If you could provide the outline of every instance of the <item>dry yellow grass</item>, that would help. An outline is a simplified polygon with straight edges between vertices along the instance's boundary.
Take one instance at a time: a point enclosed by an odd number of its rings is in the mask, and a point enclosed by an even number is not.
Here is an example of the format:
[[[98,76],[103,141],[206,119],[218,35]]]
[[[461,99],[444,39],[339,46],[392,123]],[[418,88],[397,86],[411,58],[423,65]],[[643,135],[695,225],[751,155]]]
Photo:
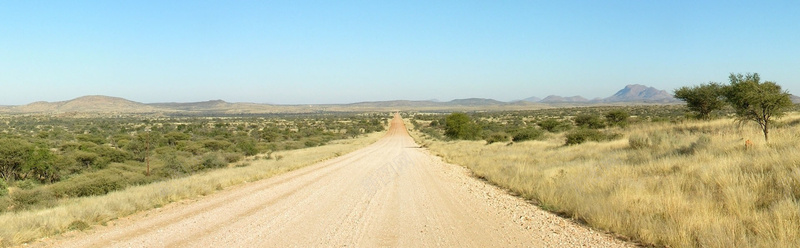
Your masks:
[[[0,246],[10,246],[61,233],[71,229],[81,229],[96,224],[101,224],[111,220],[145,210],[159,207],[172,202],[200,197],[231,186],[270,177],[353,151],[377,141],[384,133],[374,133],[355,139],[332,141],[329,145],[289,151],[275,152],[273,156],[282,158],[278,160],[260,160],[246,161],[251,165],[244,167],[236,167],[211,171],[183,178],[134,187],[100,196],[71,199],[63,202],[54,208],[32,211],[6,213],[0,216]]]
[[[800,243],[800,146],[799,115],[795,114],[782,119],[783,125],[773,129],[770,135],[770,144],[766,144],[759,130],[752,124],[739,125],[730,118],[708,122],[690,121],[679,124],[644,124],[614,131],[626,134],[622,139],[599,143],[593,142],[567,147],[563,146],[563,135],[552,135],[545,141],[522,142],[511,145],[496,143],[487,146],[484,141],[462,141],[446,142],[427,139],[417,132],[413,134],[421,143],[450,162],[468,167],[478,176],[536,201],[545,208],[584,221],[590,226],[620,234],[650,245],[673,247],[797,247]],[[744,143],[748,138],[756,144],[753,149],[745,150]]]

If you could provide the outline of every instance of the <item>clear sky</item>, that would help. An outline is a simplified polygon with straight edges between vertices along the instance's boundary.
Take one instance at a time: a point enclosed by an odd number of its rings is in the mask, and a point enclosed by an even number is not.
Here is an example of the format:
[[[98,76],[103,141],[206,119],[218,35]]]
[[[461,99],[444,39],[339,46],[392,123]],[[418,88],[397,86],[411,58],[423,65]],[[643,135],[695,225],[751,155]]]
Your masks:
[[[287,104],[338,103],[400,99],[417,100],[432,99],[447,100],[472,97],[491,98],[505,101],[547,95],[607,97],[628,84],[642,84],[670,91],[680,86],[726,81],[729,73],[758,72],[763,79],[777,82],[792,93],[800,93],[800,1],[395,1],[138,1],[2,1],[0,7],[0,105],[18,105],[38,101],[63,101],[86,95],[109,95],[141,102],[189,102],[222,99],[226,101]]]

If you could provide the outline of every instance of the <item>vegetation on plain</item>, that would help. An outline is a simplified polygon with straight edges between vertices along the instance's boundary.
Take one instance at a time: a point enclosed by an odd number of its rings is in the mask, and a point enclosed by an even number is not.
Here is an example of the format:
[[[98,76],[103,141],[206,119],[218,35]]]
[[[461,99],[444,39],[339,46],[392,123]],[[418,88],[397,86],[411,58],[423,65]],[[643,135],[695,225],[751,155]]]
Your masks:
[[[646,245],[669,247],[793,247],[800,243],[800,157],[796,151],[800,144],[800,116],[797,105],[790,105],[787,93],[773,82],[761,82],[757,74],[739,75],[731,74],[731,84],[726,86],[713,84],[682,88],[690,97],[699,97],[712,102],[712,106],[692,106],[694,100],[687,100],[687,105],[598,107],[509,112],[468,113],[469,117],[484,130],[538,130],[544,134],[526,142],[515,142],[504,145],[472,140],[442,139],[430,134],[440,130],[425,123],[443,119],[443,115],[423,114],[410,116],[417,130],[411,134],[432,151],[450,162],[467,167],[477,176],[497,185],[511,190],[549,210],[581,221],[592,227],[629,237]],[[570,131],[551,129],[557,122]],[[775,121],[786,111],[795,111],[780,121]],[[629,113],[628,117],[617,118],[613,113]],[[763,134],[764,142],[750,141]],[[697,114],[682,115],[690,110]]]
[[[354,151],[373,143],[384,135],[380,131],[350,139],[334,140],[325,145],[291,150],[277,151],[270,156],[282,159],[272,159],[266,153],[244,158],[240,161],[221,169],[205,171],[182,177],[141,185],[129,186],[122,190],[113,191],[107,194],[61,199],[56,204],[49,207],[17,211],[0,214],[0,223],[4,223],[0,229],[0,246],[10,246],[22,244],[40,238],[54,235],[72,230],[82,230],[142,211],[161,207],[173,202],[195,199],[239,184],[256,181],[293,170]],[[31,195],[23,198],[40,197],[36,194],[25,191]]]

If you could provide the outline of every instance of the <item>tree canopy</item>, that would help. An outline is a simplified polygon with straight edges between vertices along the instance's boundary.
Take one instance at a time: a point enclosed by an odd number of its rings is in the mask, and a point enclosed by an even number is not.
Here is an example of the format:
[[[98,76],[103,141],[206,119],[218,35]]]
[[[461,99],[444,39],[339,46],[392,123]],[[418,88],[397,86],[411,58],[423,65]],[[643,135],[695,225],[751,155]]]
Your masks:
[[[738,118],[742,121],[753,121],[757,123],[763,132],[765,140],[768,141],[769,129],[771,125],[772,119],[782,116],[786,108],[792,105],[788,92],[782,90],[780,86],[774,82],[769,81],[761,82],[760,76],[756,73],[752,74],[733,74],[729,75],[730,85],[724,88],[723,93],[725,99],[735,110]]]
[[[685,101],[689,109],[698,113],[698,117],[701,119],[709,119],[712,112],[713,111],[721,109],[726,105],[722,95],[723,86],[717,83],[713,83],[703,84],[696,86],[689,87],[685,86],[675,90],[674,94],[675,98]]]
[[[455,139],[465,139],[469,140],[476,139],[480,137],[480,128],[477,124],[473,122],[469,116],[463,113],[452,113],[445,118],[445,135],[450,138]]]

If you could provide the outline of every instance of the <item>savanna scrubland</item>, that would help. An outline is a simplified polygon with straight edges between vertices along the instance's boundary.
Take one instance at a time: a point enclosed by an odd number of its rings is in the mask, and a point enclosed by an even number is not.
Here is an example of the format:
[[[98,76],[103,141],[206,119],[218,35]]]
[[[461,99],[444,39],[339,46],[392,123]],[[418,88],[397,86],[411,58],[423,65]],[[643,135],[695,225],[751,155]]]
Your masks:
[[[19,244],[71,230],[80,230],[141,211],[162,206],[171,202],[195,198],[241,183],[262,179],[347,153],[372,143],[379,138],[388,123],[387,114],[342,114],[338,115],[295,115],[248,117],[173,117],[131,116],[124,118],[98,117],[84,118],[42,116],[0,116],[0,167],[3,176],[0,183],[0,245],[5,246]]]
[[[449,162],[467,167],[477,176],[535,202],[543,208],[587,224],[592,227],[622,235],[647,245],[674,247],[793,247],[800,243],[800,148],[800,116],[795,109],[772,125],[768,144],[757,123],[735,120],[732,109],[723,109],[706,120],[692,118],[681,105],[576,108],[530,111],[446,114],[418,113],[407,115],[415,130],[412,134],[418,142]],[[465,117],[464,127],[458,130],[478,133],[461,137],[445,124]],[[745,149],[747,139],[755,145]]]

